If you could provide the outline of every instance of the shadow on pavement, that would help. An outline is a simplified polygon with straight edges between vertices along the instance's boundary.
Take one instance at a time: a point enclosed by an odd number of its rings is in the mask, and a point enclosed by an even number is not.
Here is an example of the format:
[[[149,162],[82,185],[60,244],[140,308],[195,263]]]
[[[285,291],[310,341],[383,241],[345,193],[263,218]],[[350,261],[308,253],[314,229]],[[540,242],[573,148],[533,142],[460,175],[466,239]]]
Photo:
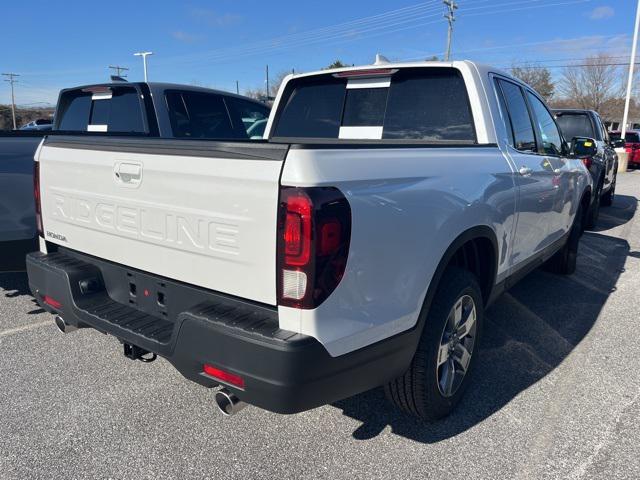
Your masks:
[[[590,231],[598,232],[605,231],[610,229],[628,223],[633,217],[637,207],[638,199],[632,196],[616,194],[613,205],[610,207],[601,207],[600,212],[596,226]]]
[[[593,232],[586,232],[581,241],[576,275],[558,276],[539,270],[533,272],[500,298],[486,313],[484,335],[474,375],[465,396],[453,414],[435,423],[427,424],[397,411],[387,402],[380,388],[332,404],[346,415],[362,422],[361,426],[353,432],[353,437],[362,440],[373,438],[389,426],[394,433],[419,442],[434,443],[462,433],[490,416],[508,403],[521,392],[542,379],[561,363],[591,330],[611,292],[615,291],[618,278],[622,272],[628,255],[636,256],[639,252],[631,252],[626,240]],[[637,198],[617,195],[614,206],[602,210],[604,216],[601,230],[625,224],[634,216]]]
[[[26,272],[0,272],[0,303],[6,298],[10,299],[22,296],[31,296],[28,284],[28,280]],[[26,313],[35,314],[43,313],[44,311],[33,298],[34,309]]]

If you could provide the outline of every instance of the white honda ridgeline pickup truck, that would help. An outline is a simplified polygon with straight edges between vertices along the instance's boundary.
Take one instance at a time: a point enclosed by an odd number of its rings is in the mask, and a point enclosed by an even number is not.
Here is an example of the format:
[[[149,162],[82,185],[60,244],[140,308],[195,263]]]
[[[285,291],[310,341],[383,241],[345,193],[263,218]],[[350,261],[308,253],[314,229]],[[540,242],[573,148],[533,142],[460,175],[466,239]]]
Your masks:
[[[389,400],[405,411],[430,421],[450,413],[463,394],[478,352],[486,305],[523,275],[545,262],[556,273],[569,274],[575,270],[577,249],[593,185],[580,157],[594,154],[594,141],[576,137],[569,148],[544,102],[530,87],[492,68],[464,61],[448,63],[381,64],[291,76],[283,82],[261,142],[105,137],[46,137],[36,153],[36,196],[40,233],[40,251],[27,256],[30,289],[42,307],[53,314],[61,331],[90,327],[118,338],[129,358],[150,361],[161,355],[189,379],[207,387],[222,387],[215,395],[220,410],[230,415],[248,403],[277,413],[297,413],[384,385]]]

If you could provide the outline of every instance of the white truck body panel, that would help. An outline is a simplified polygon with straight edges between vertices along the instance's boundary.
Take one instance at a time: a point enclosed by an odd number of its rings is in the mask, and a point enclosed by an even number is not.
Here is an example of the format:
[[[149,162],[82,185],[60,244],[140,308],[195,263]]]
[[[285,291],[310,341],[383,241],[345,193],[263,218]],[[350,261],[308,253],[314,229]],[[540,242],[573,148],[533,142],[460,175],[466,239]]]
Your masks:
[[[510,271],[510,249],[515,222],[516,197],[511,167],[497,147],[447,148],[447,161],[443,163],[442,150],[437,148],[361,149],[297,149],[292,146],[285,164],[282,179],[282,185],[311,186],[329,185],[338,187],[348,199],[352,212],[352,232],[346,273],[337,288],[327,300],[314,310],[300,310],[279,306],[281,327],[319,338],[332,355],[339,355],[401,332],[415,326],[431,279],[444,253],[453,240],[466,230],[477,225],[486,225],[496,233],[500,255],[497,274],[499,282]]]
[[[40,153],[43,220],[46,240],[78,251],[145,271],[225,293],[269,304],[276,304],[275,266],[278,183],[282,162],[273,160],[199,157],[174,155],[161,155],[51,147],[45,146]]]

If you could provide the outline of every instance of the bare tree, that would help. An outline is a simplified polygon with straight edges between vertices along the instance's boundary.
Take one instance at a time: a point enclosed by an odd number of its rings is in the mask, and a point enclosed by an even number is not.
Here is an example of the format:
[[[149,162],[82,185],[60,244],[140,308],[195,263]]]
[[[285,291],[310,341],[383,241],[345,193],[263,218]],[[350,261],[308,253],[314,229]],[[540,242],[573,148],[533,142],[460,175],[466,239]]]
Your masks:
[[[535,66],[534,64],[524,64],[519,66],[514,65],[511,69],[511,74],[529,85],[547,101],[551,100],[555,91],[555,86],[550,72],[547,68]]]
[[[331,69],[342,68],[350,66],[344,63],[339,59],[336,59],[336,60],[326,67],[323,68],[323,70]]]
[[[584,60],[563,70],[560,86],[560,91],[563,97],[580,108],[596,110],[604,114],[603,108],[610,105],[623,95],[620,69],[610,55],[604,54],[597,55],[588,57]]]

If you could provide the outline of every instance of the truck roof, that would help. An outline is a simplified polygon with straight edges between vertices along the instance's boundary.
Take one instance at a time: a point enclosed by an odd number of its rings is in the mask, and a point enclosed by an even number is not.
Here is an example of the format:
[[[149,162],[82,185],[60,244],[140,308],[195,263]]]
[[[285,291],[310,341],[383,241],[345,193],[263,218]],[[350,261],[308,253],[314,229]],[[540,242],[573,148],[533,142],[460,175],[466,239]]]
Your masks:
[[[62,89],[61,93],[68,91],[97,87],[121,87],[147,85],[151,91],[159,91],[177,89],[184,91],[193,91],[209,93],[215,93],[231,97],[236,97],[262,104],[264,103],[254,99],[227,91],[192,85],[180,84],[168,82],[107,82],[101,83],[83,85]]]
[[[303,77],[333,73],[366,70],[406,68],[423,67],[449,67],[461,69],[475,68],[480,73],[498,73],[501,75],[512,78],[513,76],[499,69],[486,64],[476,62],[468,60],[457,60],[455,61],[424,61],[402,62],[392,62],[346,67],[316,71],[298,74],[291,74],[288,78],[303,78]]]

